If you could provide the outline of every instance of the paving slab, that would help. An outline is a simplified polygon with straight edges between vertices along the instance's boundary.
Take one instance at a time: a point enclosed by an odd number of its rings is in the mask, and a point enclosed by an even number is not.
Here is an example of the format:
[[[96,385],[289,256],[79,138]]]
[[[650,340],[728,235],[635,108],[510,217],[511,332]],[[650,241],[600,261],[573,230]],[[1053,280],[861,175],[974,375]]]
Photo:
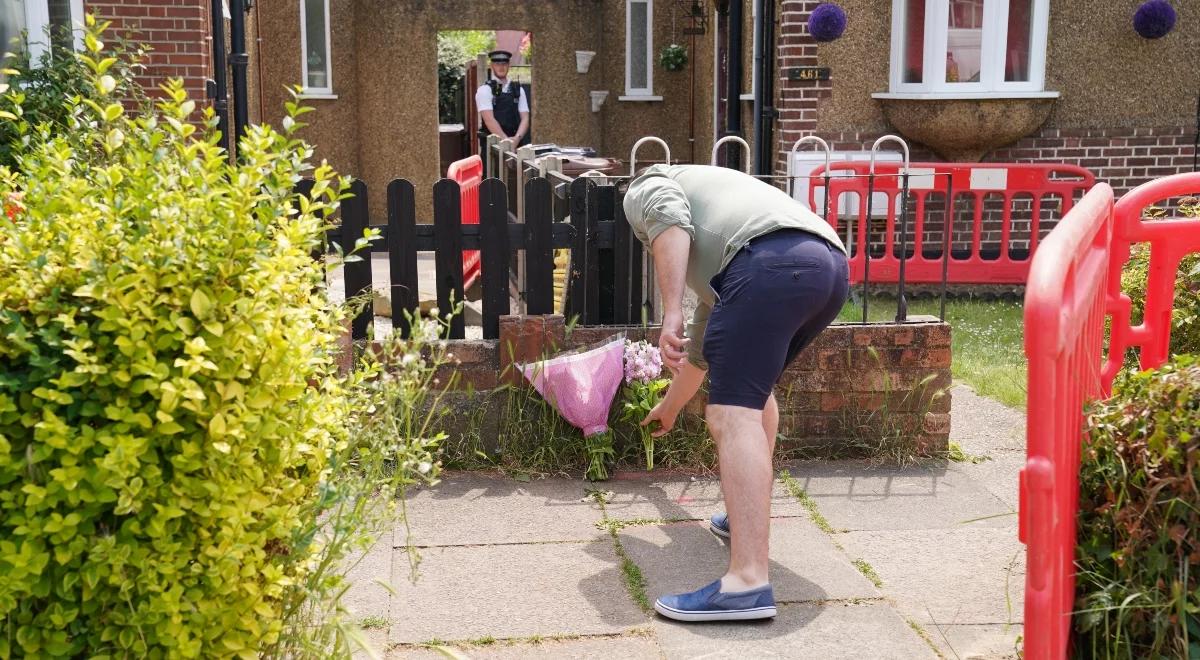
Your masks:
[[[390,593],[388,585],[392,583],[393,554],[392,530],[389,528],[378,533],[374,543],[366,550],[350,558],[349,563],[352,567],[345,575],[348,588],[343,596],[342,601],[356,622],[371,616],[388,617]]]
[[[880,593],[850,562],[827,536],[806,519],[786,518],[772,520],[770,540],[770,577],[777,601],[791,602],[812,600],[879,597]],[[729,552],[726,542],[712,533],[703,521],[628,527],[619,532],[619,538],[626,553],[641,570],[646,580],[647,595],[652,600],[660,595],[695,590],[722,576],[727,571]]]
[[[414,545],[429,546],[590,540],[597,536],[596,523],[602,519],[600,510],[585,492],[586,484],[582,480],[551,479],[522,482],[501,476],[466,473],[452,473],[443,476],[440,484],[410,493],[407,504],[408,524]],[[406,536],[404,525],[398,525],[395,537],[397,547],[404,544]]]
[[[513,642],[500,640],[490,645],[446,645],[448,649],[472,660],[516,660],[520,659],[571,660],[660,660],[663,656],[652,636],[647,634],[616,637],[587,637],[578,639]],[[390,660],[446,660],[447,655],[434,649],[402,646],[390,649],[382,656]]]
[[[956,382],[951,389],[951,440],[959,442],[967,451],[978,454],[987,455],[1003,452],[1024,452],[1026,448],[1025,435],[1025,412],[1011,408],[991,398],[980,396],[970,386]]]
[[[670,479],[662,479],[652,473],[643,478],[616,479],[600,484],[600,488],[611,493],[604,506],[609,518],[618,520],[651,519],[674,520],[678,519],[699,520],[708,520],[712,514],[726,508],[718,479],[681,476]],[[777,478],[773,486],[771,513],[773,517],[806,516],[806,511]]]
[[[1004,517],[994,519],[989,517],[1011,512],[1012,508],[970,477],[941,465],[918,465],[900,469],[874,467],[862,461],[821,461],[789,464],[786,468],[816,504],[820,512],[836,530],[930,529],[959,526],[967,521],[986,518],[969,524],[987,527],[1006,527],[1015,522]]]
[[[955,463],[946,467],[948,471],[955,472],[971,479],[1008,506],[1014,514],[1011,521],[1015,523],[1019,497],[1019,472],[1025,464],[1026,454],[1022,452],[1000,452],[992,454],[990,459],[974,463],[969,462]]]
[[[768,622],[684,624],[659,618],[654,622],[654,629],[659,645],[667,659],[690,659],[694,658],[743,660],[747,658],[776,658],[830,660],[914,660],[937,657],[934,651],[886,604],[877,602],[851,603],[828,602],[788,604],[780,605],[777,617]]]
[[[389,639],[391,643],[422,643],[432,639],[467,640],[490,636],[497,639],[570,634],[576,635],[621,633],[633,626],[646,624],[646,615],[635,605],[625,589],[611,537],[597,530],[597,539],[587,542],[424,548],[417,583],[407,580],[407,560],[402,553],[396,553]]]
[[[1011,529],[974,528],[927,530],[860,531],[836,535],[848,552],[869,562],[882,581],[884,593],[893,599],[899,611],[924,625],[1020,623],[1023,617],[1024,565],[1024,546],[1018,541],[1015,526]]]
[[[1019,656],[1017,652],[1017,641],[1022,632],[1022,626],[1018,625],[983,624],[981,625],[960,625],[926,626],[927,633],[947,658],[958,658],[962,660],[1016,660]]]

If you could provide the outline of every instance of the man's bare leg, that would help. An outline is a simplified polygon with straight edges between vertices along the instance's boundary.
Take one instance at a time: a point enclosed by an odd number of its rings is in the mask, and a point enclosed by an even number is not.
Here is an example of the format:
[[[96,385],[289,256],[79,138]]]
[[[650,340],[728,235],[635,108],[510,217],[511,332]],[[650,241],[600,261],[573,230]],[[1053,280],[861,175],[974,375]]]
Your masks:
[[[773,461],[775,447],[779,424],[779,412],[775,396],[773,392],[769,397],[764,408],[762,418],[762,426],[768,445],[769,455]]]
[[[729,523],[732,530],[729,571],[722,578],[722,592],[738,592],[756,588],[768,583],[770,500],[772,484],[772,465],[770,449],[764,429],[767,422],[762,411],[737,406],[709,405],[706,409],[706,419],[717,446],[721,473],[721,483],[728,509]]]

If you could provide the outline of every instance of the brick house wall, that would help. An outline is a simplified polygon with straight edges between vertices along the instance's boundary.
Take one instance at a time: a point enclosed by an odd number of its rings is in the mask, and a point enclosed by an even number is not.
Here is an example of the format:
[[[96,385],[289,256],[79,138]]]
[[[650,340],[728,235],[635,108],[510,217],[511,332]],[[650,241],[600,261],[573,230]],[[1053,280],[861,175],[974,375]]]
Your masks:
[[[151,95],[156,95],[159,86],[169,78],[182,78],[186,89],[193,100],[201,101],[206,98],[205,81],[211,77],[210,9],[208,0],[85,0],[85,11],[94,14],[98,19],[112,21],[108,32],[115,37],[126,38],[133,44],[146,44],[150,49],[143,74],[137,80]]]
[[[1082,128],[1055,126],[1053,119],[1039,130],[1011,145],[989,152],[983,162],[1058,163],[1078,165],[1090,170],[1098,180],[1109,183],[1118,196],[1150,179],[1193,170],[1195,127],[1166,121],[1161,125],[1115,126]],[[786,69],[790,67],[830,65],[818,59],[818,45],[807,32],[807,23],[811,12],[821,0],[782,0],[778,31],[777,86],[779,93],[776,129],[777,147],[776,172],[786,172],[786,158],[792,144],[800,137],[814,133],[829,141],[833,150],[864,150],[883,133],[895,131],[857,130],[833,132],[818,130],[818,115],[833,93],[839,73],[836,66],[832,81],[787,81]],[[943,160],[921,145],[910,144],[913,161],[938,161]],[[890,55],[887,42],[879,45],[879,55],[885,62]],[[887,87],[885,78],[880,84],[880,91]],[[874,104],[874,100],[866,97],[862,102]],[[1050,38],[1066,38],[1052,33]]]
[[[1057,163],[1081,166],[1092,172],[1097,180],[1110,184],[1118,196],[1154,178],[1193,170],[1195,127],[1171,121],[1148,122],[1146,117],[1131,118],[1120,125],[1101,127],[1059,126],[1053,117],[1043,127],[1014,143],[987,153],[982,162]],[[838,92],[839,74],[846,71],[840,62],[819,58],[819,46],[808,33],[807,24],[811,12],[822,0],[781,0],[778,21],[778,47],[776,64],[778,117],[775,126],[776,151],[775,172],[786,173],[788,154],[793,143],[802,136],[814,134],[828,141],[833,151],[859,151],[868,149],[873,141],[885,133],[896,133],[891,128],[868,126],[880,122],[865,122],[861,130],[827,130],[832,96]],[[1002,197],[994,200],[985,197],[980,248],[999,253],[1002,233]],[[926,257],[940,257],[945,214],[943,195],[938,203],[928,204],[924,217]],[[951,251],[967,250],[971,242],[973,201],[956,195]],[[1013,209],[1013,221],[1009,250],[1027,250],[1030,242],[1032,205],[1020,199]],[[786,79],[788,67],[833,66],[832,81],[795,81]],[[1061,215],[1062,200],[1043,200],[1039,228],[1041,238],[1050,232]],[[945,160],[922,145],[910,142],[912,160],[935,162]],[[888,42],[876,46],[884,77],[877,91],[886,89],[886,63],[890,56]],[[872,244],[882,251],[884,225],[879,219],[872,227]],[[861,102],[874,105],[876,101],[868,97]],[[893,244],[901,244],[898,229]]]

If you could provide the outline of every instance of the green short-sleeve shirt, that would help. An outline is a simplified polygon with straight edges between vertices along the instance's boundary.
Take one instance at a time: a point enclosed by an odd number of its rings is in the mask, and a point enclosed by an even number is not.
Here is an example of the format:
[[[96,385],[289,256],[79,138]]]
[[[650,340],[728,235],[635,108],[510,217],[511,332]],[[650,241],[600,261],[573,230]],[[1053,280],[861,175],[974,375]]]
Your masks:
[[[754,238],[784,228],[800,229],[822,237],[845,252],[845,248],[830,225],[778,188],[732,169],[701,165],[654,165],[631,183],[623,203],[625,215],[635,235],[648,247],[661,233],[674,225],[683,228],[692,239],[687,268],[686,283],[698,296],[699,304],[687,328],[690,362],[703,368],[703,337],[716,297],[710,285],[711,279],[723,270],[741,248]]]

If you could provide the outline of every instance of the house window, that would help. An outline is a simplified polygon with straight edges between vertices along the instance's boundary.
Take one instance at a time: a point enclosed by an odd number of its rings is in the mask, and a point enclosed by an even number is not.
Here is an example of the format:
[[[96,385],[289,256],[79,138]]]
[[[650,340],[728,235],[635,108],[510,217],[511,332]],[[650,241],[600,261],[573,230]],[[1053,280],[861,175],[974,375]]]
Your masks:
[[[300,0],[302,29],[301,33],[303,85],[304,94],[312,96],[333,95],[330,39],[329,0]]]
[[[926,97],[985,96],[1035,96],[1051,94],[1043,92],[1049,0],[893,0],[890,93]]]
[[[626,0],[626,59],[625,94],[621,100],[659,100],[653,94],[653,0]]]
[[[26,49],[32,62],[38,62],[48,47],[48,31],[54,46],[79,48],[82,44],[83,0],[0,0],[0,52],[13,52]],[[16,43],[21,37],[23,32],[28,34],[28,43]]]

